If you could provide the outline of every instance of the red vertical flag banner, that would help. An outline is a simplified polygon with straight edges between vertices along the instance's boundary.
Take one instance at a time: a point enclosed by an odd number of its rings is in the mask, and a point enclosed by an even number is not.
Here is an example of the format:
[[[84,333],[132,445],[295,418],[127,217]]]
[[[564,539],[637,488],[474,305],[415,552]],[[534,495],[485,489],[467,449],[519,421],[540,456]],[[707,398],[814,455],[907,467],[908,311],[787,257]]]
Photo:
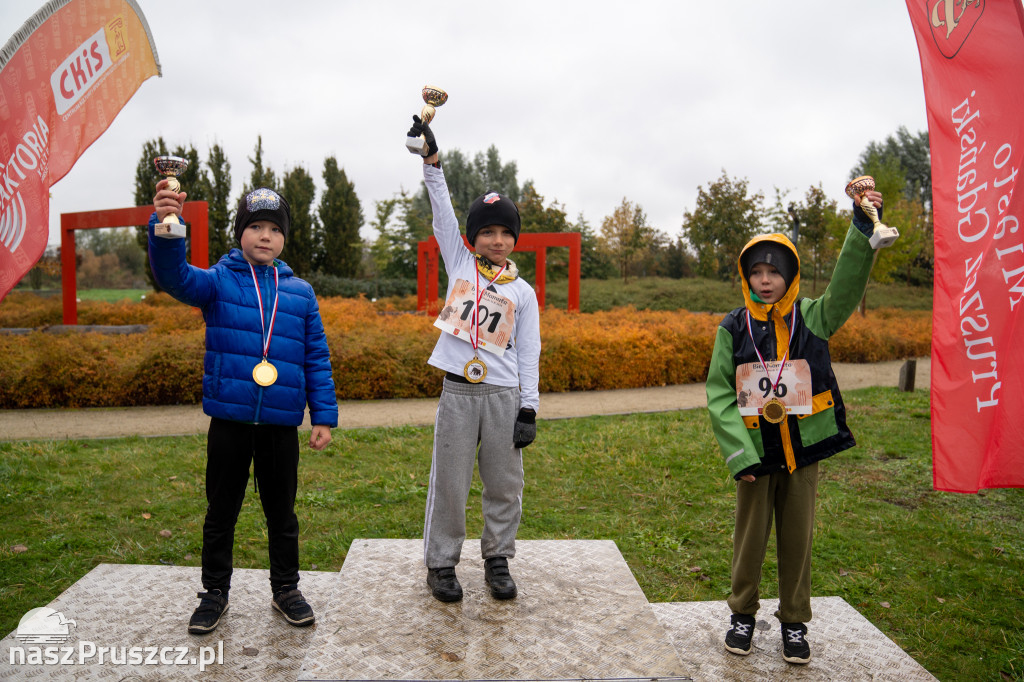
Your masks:
[[[932,169],[935,252],[931,394],[934,488],[939,490],[974,493],[983,488],[1024,487],[1024,323],[1024,230],[1020,224],[1024,209],[1024,190],[1014,191],[1024,164],[1024,13],[1020,0],[906,0],[920,52],[927,108]]]
[[[49,229],[49,188],[66,174],[84,151],[104,132],[127,101],[148,77],[161,74],[156,52],[146,19],[134,0],[50,0],[0,49],[0,296],[1,300],[40,258],[46,247]]]

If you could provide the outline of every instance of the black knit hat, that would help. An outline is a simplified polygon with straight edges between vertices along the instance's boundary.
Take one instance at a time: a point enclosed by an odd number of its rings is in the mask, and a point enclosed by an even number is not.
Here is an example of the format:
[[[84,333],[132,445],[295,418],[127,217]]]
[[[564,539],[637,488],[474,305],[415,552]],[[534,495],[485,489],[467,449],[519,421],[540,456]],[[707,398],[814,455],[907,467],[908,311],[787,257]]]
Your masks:
[[[499,225],[509,228],[513,234],[516,243],[520,233],[521,223],[518,209],[513,201],[506,196],[495,192],[489,192],[474,200],[470,208],[466,220],[466,237],[470,244],[475,244],[476,237],[481,228],[492,225]]]
[[[267,220],[279,225],[286,240],[290,226],[290,208],[288,203],[283,197],[273,190],[265,187],[260,187],[248,193],[239,203],[235,218],[234,233],[237,241],[240,241],[243,230],[251,223],[260,220]]]
[[[783,245],[772,241],[761,241],[744,251],[741,257],[741,264],[745,278],[749,279],[751,268],[758,263],[765,263],[776,268],[784,280],[788,289],[798,271],[797,261],[793,252]]]

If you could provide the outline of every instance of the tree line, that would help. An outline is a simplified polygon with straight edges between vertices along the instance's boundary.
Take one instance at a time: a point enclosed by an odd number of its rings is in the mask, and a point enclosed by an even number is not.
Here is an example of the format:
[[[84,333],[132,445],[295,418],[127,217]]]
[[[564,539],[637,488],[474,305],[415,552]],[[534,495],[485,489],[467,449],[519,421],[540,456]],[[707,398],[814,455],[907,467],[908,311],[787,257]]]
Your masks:
[[[804,282],[813,295],[829,278],[850,221],[851,203],[831,201],[819,183],[796,198],[776,187],[770,199],[724,169],[718,178],[698,187],[696,206],[683,212],[678,233],[674,237],[650,224],[642,206],[627,197],[595,228],[580,214],[571,220],[558,200],[547,201],[531,180],[519,181],[517,163],[503,160],[493,146],[472,156],[456,148],[444,152],[443,163],[454,207],[461,224],[473,199],[489,189],[506,194],[519,204],[523,232],[580,232],[582,239],[582,274],[583,278],[700,277],[734,281],[738,252],[751,237],[764,232],[785,232],[798,244]],[[325,158],[320,173],[323,188],[319,192],[309,171],[300,165],[278,174],[263,162],[263,139],[259,136],[249,161],[249,177],[238,197],[231,197],[232,168],[222,148],[214,143],[203,160],[193,145],[169,147],[161,137],[143,144],[136,171],[134,198],[137,205],[150,205],[157,175],[152,158],[170,154],[187,158],[190,167],[181,179],[190,200],[209,202],[209,253],[212,261],[235,246],[233,228],[234,210],[241,196],[257,186],[270,186],[288,199],[293,217],[284,258],[298,275],[310,280],[322,295],[403,294],[415,292],[417,244],[431,235],[431,209],[424,184],[375,202],[370,223],[377,237],[365,243],[359,235],[365,216],[354,185],[334,156]],[[872,175],[885,198],[884,221],[899,228],[902,236],[892,247],[880,251],[872,276],[878,281],[924,286],[932,283],[933,255],[930,164],[927,132],[913,134],[902,127],[882,141],[868,143],[850,175]],[[92,259],[124,253],[124,237],[100,236],[101,230],[78,241]],[[568,275],[568,255],[565,249],[550,249],[546,273],[552,282]],[[517,253],[514,258],[529,281],[535,277],[533,254]],[[143,252],[142,264],[126,256],[125,266],[152,278]],[[146,228],[137,227],[134,241],[145,251]],[[89,270],[110,271],[109,262]]]

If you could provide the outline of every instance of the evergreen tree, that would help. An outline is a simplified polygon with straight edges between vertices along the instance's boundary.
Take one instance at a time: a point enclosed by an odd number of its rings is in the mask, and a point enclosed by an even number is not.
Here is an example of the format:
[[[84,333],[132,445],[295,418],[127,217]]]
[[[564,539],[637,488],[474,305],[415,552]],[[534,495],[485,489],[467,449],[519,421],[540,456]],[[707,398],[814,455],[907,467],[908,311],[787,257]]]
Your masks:
[[[211,264],[235,246],[233,224],[234,208],[230,202],[231,180],[231,166],[222,149],[217,143],[210,148],[206,164],[209,174],[203,178],[205,189],[209,204],[208,212],[209,222],[209,255]]]
[[[282,194],[289,203],[291,211],[291,223],[282,258],[286,261],[296,274],[305,278],[313,272],[314,255],[319,251],[320,230],[311,212],[316,192],[313,178],[303,167],[299,166],[287,172],[283,179]]]
[[[277,179],[273,170],[265,167],[263,163],[262,136],[258,136],[256,147],[254,149],[254,157],[248,158],[252,167],[249,182],[243,186],[241,197],[243,197],[253,190],[259,187],[266,187],[278,191]]]
[[[323,233],[323,246],[315,260],[317,268],[320,272],[341,277],[354,277],[358,274],[362,257],[362,244],[359,234],[363,221],[362,211],[354,187],[334,157],[328,157],[324,162],[323,178],[326,188],[319,204],[318,214]]]

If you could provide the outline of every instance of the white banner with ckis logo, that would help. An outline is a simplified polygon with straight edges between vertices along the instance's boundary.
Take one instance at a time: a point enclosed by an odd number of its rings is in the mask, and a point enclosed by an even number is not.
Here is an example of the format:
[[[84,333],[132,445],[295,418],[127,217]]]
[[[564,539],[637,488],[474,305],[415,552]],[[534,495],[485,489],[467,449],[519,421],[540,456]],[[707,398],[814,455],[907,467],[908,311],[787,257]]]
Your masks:
[[[10,671],[17,673],[20,667],[27,673],[42,667],[58,667],[72,677],[76,676],[75,670],[85,666],[101,666],[107,668],[123,666],[152,666],[191,667],[201,672],[214,665],[223,665],[223,640],[200,646],[171,646],[155,642],[135,643],[115,642],[96,642],[75,637],[77,621],[51,608],[43,607],[30,610],[21,619],[15,635],[16,643],[10,645],[6,652],[6,661]]]

